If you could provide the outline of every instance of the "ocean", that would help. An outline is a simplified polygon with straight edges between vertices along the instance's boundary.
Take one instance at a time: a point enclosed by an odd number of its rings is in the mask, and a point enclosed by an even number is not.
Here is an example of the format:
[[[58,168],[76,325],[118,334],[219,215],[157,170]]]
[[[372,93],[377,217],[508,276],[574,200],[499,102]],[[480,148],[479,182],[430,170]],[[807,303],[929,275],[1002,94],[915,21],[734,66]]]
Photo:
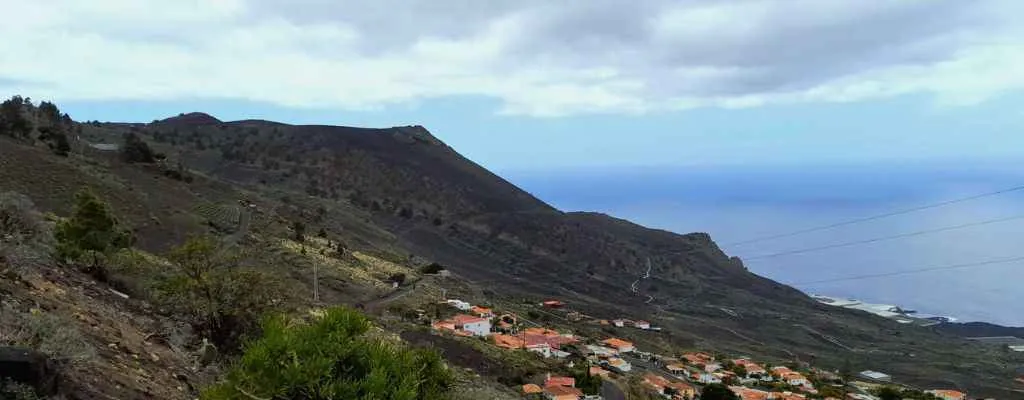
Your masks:
[[[1023,186],[1024,169],[1011,164],[951,162],[939,163],[881,163],[851,165],[754,166],[604,169],[516,172],[502,173],[508,180],[564,211],[599,211],[647,226],[681,233],[706,231],[728,254],[741,257],[750,271],[798,288],[807,293],[851,298],[872,303],[894,304],[923,313],[952,316],[961,321],[982,321],[1024,327],[1024,260],[948,269],[942,268],[1024,256],[1024,189],[873,220],[769,240],[746,241]],[[875,277],[866,276],[934,268],[939,270]],[[908,234],[895,240],[875,239]],[[867,241],[856,245],[832,246]],[[820,247],[830,248],[801,252]]]

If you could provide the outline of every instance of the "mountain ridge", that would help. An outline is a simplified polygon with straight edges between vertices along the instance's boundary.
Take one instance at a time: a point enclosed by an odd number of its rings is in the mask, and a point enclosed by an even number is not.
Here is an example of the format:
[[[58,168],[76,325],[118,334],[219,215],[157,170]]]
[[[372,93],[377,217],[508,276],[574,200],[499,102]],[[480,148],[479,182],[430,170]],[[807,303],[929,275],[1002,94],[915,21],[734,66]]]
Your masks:
[[[71,186],[95,181],[137,230],[141,247],[158,253],[179,242],[191,232],[204,229],[201,219],[190,216],[195,205],[214,203],[226,207],[249,201],[281,222],[300,222],[360,251],[404,260],[420,258],[444,264],[489,298],[520,301],[559,298],[585,313],[611,318],[648,319],[666,329],[656,336],[627,334],[626,338],[654,346],[709,349],[782,361],[811,361],[824,367],[883,370],[915,385],[968,387],[988,393],[999,393],[1006,375],[1000,366],[1006,356],[936,330],[905,326],[860,311],[831,308],[788,286],[749,272],[739,258],[729,256],[705,233],[682,234],[649,228],[598,212],[561,211],[466,158],[421,126],[370,128],[283,124],[261,120],[221,121],[207,115],[187,114],[148,124],[81,124],[83,139],[108,143],[132,133],[169,158],[154,165],[128,165],[101,151],[88,154],[117,179],[109,180],[86,169],[72,169],[35,151],[3,153],[16,161],[10,166],[45,165],[61,172],[58,195],[46,192],[30,173],[8,174],[0,167],[0,180],[57,212],[72,194]],[[320,295],[338,302],[362,302],[352,287],[339,282],[340,291],[326,290]],[[195,179],[179,182],[165,175],[166,167],[178,165]],[[943,366],[952,357],[969,362],[976,367],[968,371]],[[648,261],[652,274],[644,279]]]

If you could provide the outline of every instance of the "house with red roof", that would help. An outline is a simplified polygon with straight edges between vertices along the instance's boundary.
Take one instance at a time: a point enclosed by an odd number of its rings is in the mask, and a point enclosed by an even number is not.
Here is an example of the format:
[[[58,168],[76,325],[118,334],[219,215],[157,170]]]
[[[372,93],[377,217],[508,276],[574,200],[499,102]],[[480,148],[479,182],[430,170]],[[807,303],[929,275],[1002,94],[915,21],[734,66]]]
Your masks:
[[[735,393],[740,399],[745,400],[769,400],[773,398],[771,393],[755,389],[739,386],[729,386],[729,389]]]
[[[610,338],[601,342],[611,348],[615,349],[620,353],[626,353],[631,352],[636,350],[632,342],[629,342],[621,339],[615,338]]]
[[[696,352],[694,353],[687,353],[683,354],[682,358],[691,364],[703,367],[706,364],[714,361],[714,357],[705,353],[701,352]]]
[[[966,400],[967,396],[965,393],[955,390],[929,390],[925,392],[935,396],[943,400]]]
[[[735,365],[742,366],[746,372],[746,377],[751,378],[759,378],[767,375],[767,370],[760,365],[748,359],[737,359],[732,361]]]
[[[544,398],[548,400],[579,400],[583,395],[581,390],[573,387],[563,386],[549,386],[544,388]]]
[[[435,329],[452,331],[456,334],[467,336],[487,336],[491,334],[491,324],[489,319],[462,314],[459,314],[449,319],[436,322],[432,325]]]
[[[474,306],[470,308],[470,313],[478,317],[485,318],[490,318],[494,317],[494,313],[492,309],[486,307],[478,306]]]
[[[562,386],[575,387],[575,380],[573,377],[559,376],[552,376],[551,374],[547,374],[544,384],[545,387],[552,386]]]

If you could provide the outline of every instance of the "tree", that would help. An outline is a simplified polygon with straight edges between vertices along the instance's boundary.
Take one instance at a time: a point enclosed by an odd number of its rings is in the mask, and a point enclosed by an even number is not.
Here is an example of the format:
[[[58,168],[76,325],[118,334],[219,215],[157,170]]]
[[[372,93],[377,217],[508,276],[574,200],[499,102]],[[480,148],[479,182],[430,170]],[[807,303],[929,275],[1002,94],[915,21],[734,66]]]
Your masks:
[[[285,316],[277,316],[266,319],[262,325],[262,337],[246,346],[243,356],[228,372],[225,380],[203,391],[201,398],[205,400],[250,399],[365,399],[442,400],[453,383],[453,376],[437,353],[427,349],[411,349],[376,335],[367,335],[371,325],[365,316],[357,311],[341,307],[326,309],[320,317],[306,323],[293,320]]]
[[[16,95],[0,104],[0,134],[6,134],[13,137],[23,138],[27,138],[32,130],[32,123],[24,114],[25,108],[31,105],[30,100],[24,99],[20,96]]]
[[[131,163],[154,163],[156,160],[154,153],[146,142],[141,139],[135,132],[128,132],[123,137],[123,146],[121,150],[122,159],[126,162]]]
[[[581,367],[573,370],[571,375],[575,379],[576,387],[580,389],[584,394],[591,395],[599,394],[604,380],[599,375],[589,375],[589,364],[584,363]]]
[[[131,241],[131,236],[128,231],[122,228],[107,204],[89,190],[81,190],[75,196],[75,207],[71,217],[59,222],[56,227],[54,236],[57,242],[56,253],[58,260],[67,261],[78,261],[84,258],[89,259],[92,272],[99,272],[101,258],[110,254],[114,251],[128,247]]]
[[[739,397],[726,386],[722,384],[709,384],[704,387],[701,393],[701,400],[739,400]]]
[[[875,390],[875,395],[879,397],[882,400],[901,400],[903,398],[899,389],[889,386],[885,386]]]
[[[292,224],[293,237],[295,241],[300,243],[304,242],[305,236],[305,225],[300,221],[294,221]]]
[[[325,238],[329,235],[328,234],[325,228],[321,227],[316,235],[321,238]]]
[[[730,370],[738,376],[741,377],[746,377],[747,375],[747,371],[745,367],[745,366],[737,364],[733,364]]]
[[[159,278],[155,288],[157,300],[173,311],[189,320],[195,330],[207,337],[215,344],[231,350],[236,348],[243,334],[256,327],[260,318],[267,312],[274,309],[282,293],[277,282],[268,275],[255,269],[243,267],[238,253],[229,249],[220,248],[210,237],[190,237],[184,244],[170,252],[167,257],[171,262],[171,269],[167,275]]]

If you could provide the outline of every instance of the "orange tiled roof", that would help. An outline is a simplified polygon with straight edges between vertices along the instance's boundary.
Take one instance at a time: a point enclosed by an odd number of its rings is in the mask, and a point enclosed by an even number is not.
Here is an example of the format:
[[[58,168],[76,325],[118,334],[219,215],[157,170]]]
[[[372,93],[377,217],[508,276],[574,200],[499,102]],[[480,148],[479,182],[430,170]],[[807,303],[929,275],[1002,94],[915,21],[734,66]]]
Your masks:
[[[549,386],[544,389],[544,392],[549,394],[555,397],[570,396],[576,396],[577,398],[583,396],[582,391],[578,389],[573,387],[561,386]]]
[[[941,398],[946,399],[961,399],[966,398],[966,394],[956,390],[929,390],[928,392],[933,394]]]
[[[487,321],[487,319],[463,314],[458,314],[451,318],[451,321],[455,322],[456,325],[460,325],[464,324],[480,322]]]
[[[494,338],[495,344],[499,347],[511,349],[515,349],[524,347],[524,342],[520,337],[511,335],[500,334],[496,334],[491,336]]]
[[[573,387],[575,384],[575,380],[573,377],[559,376],[549,376],[545,381],[545,387],[556,386],[564,386]]]
[[[522,386],[522,392],[525,394],[538,394],[543,392],[543,389],[539,386],[535,384],[526,384]]]
[[[610,374],[610,371],[608,371],[602,368],[596,366],[593,366],[589,367],[589,375],[592,376],[605,376]]]
[[[493,314],[493,313],[492,309],[485,307],[478,306],[474,306],[471,308],[471,312],[478,315],[483,314]]]
[[[602,342],[614,348],[631,347],[633,346],[633,343],[621,339],[615,338],[609,338]]]
[[[729,389],[735,393],[743,400],[767,400],[770,394],[767,392],[749,388],[737,386],[729,386]]]

